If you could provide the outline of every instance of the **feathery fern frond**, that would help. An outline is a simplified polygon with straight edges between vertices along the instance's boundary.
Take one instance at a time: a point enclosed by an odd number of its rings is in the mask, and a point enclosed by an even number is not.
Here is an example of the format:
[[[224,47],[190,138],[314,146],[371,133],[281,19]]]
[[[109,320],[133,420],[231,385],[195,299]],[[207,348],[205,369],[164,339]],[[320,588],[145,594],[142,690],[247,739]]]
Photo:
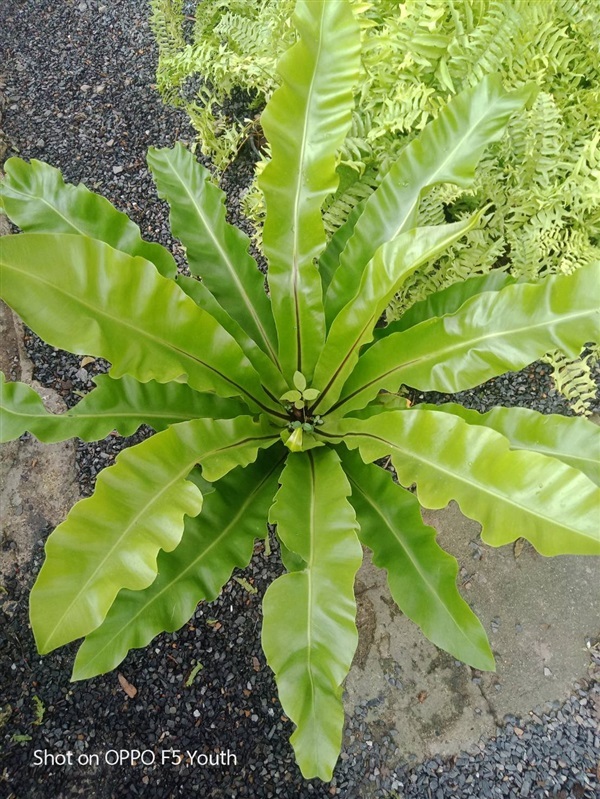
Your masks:
[[[183,31],[184,15],[183,10],[184,0],[151,0],[151,10],[150,25],[158,46],[159,56],[157,72],[157,87],[166,103],[176,106],[180,106],[179,90],[181,83],[187,78],[187,70],[178,70],[174,68],[173,62],[186,47],[186,43]]]
[[[552,377],[557,390],[567,399],[572,410],[579,415],[589,415],[591,411],[590,405],[596,399],[598,388],[593,378],[590,366],[590,356],[574,359],[570,359],[558,350],[549,354],[543,359],[553,366]]]

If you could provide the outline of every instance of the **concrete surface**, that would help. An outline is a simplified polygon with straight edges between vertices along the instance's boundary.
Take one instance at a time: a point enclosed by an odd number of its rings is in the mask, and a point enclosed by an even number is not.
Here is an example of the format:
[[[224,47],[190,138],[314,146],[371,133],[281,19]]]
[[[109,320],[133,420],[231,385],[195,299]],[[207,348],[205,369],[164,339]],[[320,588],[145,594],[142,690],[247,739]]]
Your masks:
[[[24,568],[30,559],[33,546],[43,537],[49,526],[55,526],[64,519],[72,505],[79,499],[75,461],[75,443],[71,441],[49,445],[42,444],[29,435],[28,438],[0,445],[0,586],[7,575]],[[0,368],[9,380],[18,380],[32,385],[41,395],[47,408],[55,413],[66,409],[56,392],[41,386],[32,380],[32,366],[26,354],[23,343],[23,328],[20,321],[5,304],[0,301]],[[6,217],[0,215],[0,236],[10,232]]]
[[[495,673],[476,672],[433,646],[393,604],[387,586],[385,574],[366,558],[358,579],[359,628],[360,641],[353,668],[346,683],[346,706],[349,713],[358,705],[369,707],[368,719],[381,730],[391,731],[403,759],[411,753],[420,760],[438,753],[448,755],[467,749],[481,738],[494,735],[505,714],[527,717],[529,712],[549,701],[565,699],[577,679],[586,675],[590,660],[589,650],[600,634],[600,559],[568,556],[546,559],[526,543],[522,551],[510,545],[497,550],[482,543],[479,537],[480,525],[464,517],[454,502],[448,508],[440,511],[423,511],[425,521],[438,529],[438,542],[459,560],[462,593],[482,621],[489,636],[498,667]]]
[[[70,441],[49,445],[42,444],[29,435],[26,440],[19,440],[0,445],[0,581],[16,569],[23,569],[30,559],[33,547],[49,529],[64,519],[72,505],[79,499],[75,461],[75,443]],[[56,393],[31,381],[31,366],[22,347],[22,325],[4,303],[0,303],[0,367],[7,377],[29,383],[40,393],[47,408],[55,413],[66,409]]]
[[[75,445],[73,441],[46,445],[29,436],[25,439],[0,445],[0,583],[9,574],[24,568],[31,557],[32,547],[47,533],[49,526],[54,527],[65,518],[70,508],[79,498],[75,465]],[[41,395],[48,410],[58,413],[66,409],[57,393],[41,386],[32,379],[32,367],[23,344],[23,327],[20,321],[4,303],[0,301],[0,368],[9,380],[19,380],[33,386]],[[0,215],[0,237],[10,232],[7,217]]]

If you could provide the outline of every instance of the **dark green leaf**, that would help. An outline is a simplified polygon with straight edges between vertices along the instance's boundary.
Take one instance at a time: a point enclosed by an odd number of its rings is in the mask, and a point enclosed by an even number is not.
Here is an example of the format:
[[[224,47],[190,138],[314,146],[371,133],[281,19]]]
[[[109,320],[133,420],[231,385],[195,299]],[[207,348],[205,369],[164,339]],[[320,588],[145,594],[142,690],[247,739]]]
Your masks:
[[[170,552],[160,551],[158,558],[158,576],[152,584],[142,591],[121,590],[102,624],[86,637],[78,652],[73,671],[73,680],[85,679],[110,670],[120,663],[130,649],[146,646],[160,631],[176,631],[191,617],[199,601],[215,599],[235,568],[245,568],[252,557],[254,539],[265,536],[268,509],[277,488],[277,480],[283,457],[280,448],[279,457],[274,453],[259,454],[256,462],[243,468],[239,467],[213,484],[214,491],[206,496],[201,514],[193,518],[186,518],[183,536],[177,548]]]
[[[419,503],[414,495],[394,483],[390,474],[382,469],[364,464],[356,453],[342,454],[342,464],[352,486],[351,502],[356,510],[361,542],[373,551],[373,564],[387,570],[388,582],[392,596],[402,612],[418,625],[429,640],[459,659],[477,669],[494,670],[494,660],[486,634],[480,622],[460,595],[457,588],[458,562],[436,543],[436,530],[422,522]]]

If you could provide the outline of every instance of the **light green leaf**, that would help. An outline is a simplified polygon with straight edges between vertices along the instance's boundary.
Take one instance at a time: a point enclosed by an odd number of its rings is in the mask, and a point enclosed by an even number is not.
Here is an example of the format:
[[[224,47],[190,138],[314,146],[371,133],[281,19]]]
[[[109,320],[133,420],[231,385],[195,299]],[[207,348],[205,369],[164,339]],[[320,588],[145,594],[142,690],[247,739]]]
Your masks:
[[[301,426],[299,426],[290,433],[289,437],[285,440],[285,444],[291,452],[297,453],[303,451],[303,430]]]
[[[283,401],[295,402],[301,399],[302,395],[301,395],[300,391],[294,389],[289,391],[282,395],[280,399]]]
[[[465,188],[473,182],[476,167],[486,147],[501,138],[511,116],[522,108],[532,93],[532,87],[526,86],[508,93],[504,92],[499,75],[488,75],[475,87],[464,90],[442,109],[437,117],[403,150],[374,193],[368,198],[361,213],[352,217],[353,230],[340,257],[340,264],[329,286],[325,300],[328,324],[332,321],[347,301],[348,296],[355,294],[364,268],[380,246],[416,224],[416,217],[420,200],[426,188],[440,183],[449,182]]]
[[[496,292],[516,282],[515,278],[502,271],[492,271],[491,273],[470,278],[451,285],[426,297],[425,299],[414,304],[397,320],[375,331],[375,339],[383,338],[396,332],[400,332],[433,317],[439,317],[456,312],[466,301],[479,294],[490,291]]]
[[[280,480],[281,486],[270,514],[270,521],[276,523],[278,535],[287,548],[305,561],[307,568],[283,575],[272,583],[264,596],[262,644],[269,664],[274,672],[283,709],[297,726],[291,738],[299,765],[305,778],[317,777],[329,782],[341,745],[344,714],[341,698],[343,682],[350,667],[357,642],[355,619],[354,577],[361,563],[362,551],[356,535],[357,527],[354,511],[347,498],[351,490],[336,453],[329,447],[289,456]]]
[[[187,687],[191,687],[193,684],[196,677],[200,671],[204,668],[202,662],[197,662],[195,666],[191,670],[189,675],[184,684],[186,688]]]
[[[400,483],[406,487],[416,483],[419,502],[426,508],[443,508],[454,498],[465,515],[478,521],[482,526],[482,540],[493,546],[499,546],[523,537],[530,541],[541,554],[550,556],[560,554],[600,554],[600,528],[598,524],[598,508],[600,504],[600,490],[579,471],[559,461],[535,452],[511,450],[509,440],[489,428],[470,425],[458,417],[443,412],[415,408],[407,410],[380,414],[367,420],[349,419],[340,421],[337,431],[350,449],[359,448],[363,460],[370,462],[390,454]]]
[[[116,377],[128,374],[143,382],[153,379],[163,382],[183,378],[196,390],[217,392],[222,396],[241,396],[254,408],[265,408],[272,403],[264,393],[256,373],[233,338],[207,313],[203,312],[174,282],[161,276],[149,262],[114,249],[102,242],[76,235],[21,234],[3,237],[0,255],[1,296],[39,336],[52,345],[77,353],[104,357],[113,364],[111,374]]]
[[[271,359],[260,349],[256,343],[225,310],[217,301],[205,285],[196,278],[178,275],[176,279],[177,285],[201,308],[212,316],[237,342],[262,379],[264,388],[274,400],[287,386],[283,376]]]
[[[557,459],[580,471],[596,484],[600,486],[600,427],[587,419],[580,417],[566,417],[554,414],[546,415],[530,409],[517,407],[511,408],[497,407],[483,414],[454,403],[449,403],[438,406],[420,405],[414,407],[451,413],[463,419],[470,425],[482,425],[497,431],[508,439],[512,449],[523,449],[537,452]]]
[[[325,245],[325,233],[321,217],[321,207],[325,198],[336,190],[338,181],[335,156],[350,125],[354,83],[359,69],[359,30],[348,3],[336,0],[320,3],[298,0],[293,20],[299,34],[298,42],[278,62],[283,84],[273,95],[261,117],[261,123],[271,146],[272,158],[258,180],[265,197],[267,212],[263,237],[264,249],[269,261],[268,279],[274,315],[279,335],[280,360],[285,378],[290,379],[295,371],[300,371],[310,380],[325,334],[320,276],[314,262]],[[326,46],[327,41],[335,41],[335,47]]]
[[[412,406],[407,396],[395,393],[382,392],[364,408],[351,412],[350,416],[355,418],[366,419],[370,418],[375,415],[393,410],[406,410]]]
[[[414,495],[394,483],[389,473],[375,466],[366,466],[355,453],[342,454],[342,464],[352,488],[351,502],[356,511],[361,542],[373,551],[373,564],[386,570],[391,594],[401,611],[419,626],[428,639],[457,658],[477,669],[494,671],[494,660],[485,631],[475,615],[461,596],[457,588],[458,562],[436,543],[436,530],[423,522],[418,501]]]
[[[170,552],[160,551],[158,558],[158,575],[152,584],[142,591],[123,590],[118,594],[103,623],[86,637],[78,652],[73,671],[73,680],[85,679],[109,671],[121,662],[130,649],[144,647],[161,631],[176,631],[191,617],[200,601],[215,599],[235,568],[246,568],[251,558],[255,538],[264,537],[269,506],[277,489],[277,480],[282,464],[282,452],[280,447],[278,453],[260,453],[255,463],[236,469],[213,484],[214,492],[206,495],[201,514],[193,518],[186,518],[183,536],[177,548]]]
[[[424,321],[405,331],[391,335],[374,344],[359,360],[354,372],[346,383],[334,411],[346,414],[353,409],[363,407],[382,389],[393,391],[402,383],[419,389],[453,393],[476,386],[497,375],[524,367],[550,350],[557,349],[576,357],[587,342],[600,340],[600,262],[581,267],[571,275],[555,275],[535,284],[513,284],[499,291],[477,295],[468,300],[453,314]]]
[[[202,463],[204,479],[214,482],[238,465],[246,465],[255,460],[259,448],[270,446],[276,439],[248,416],[232,420],[194,420],[178,424],[120,453],[115,464],[100,473],[93,496],[79,501],[46,542],[46,559],[31,593],[30,602],[31,622],[39,652],[44,653],[89,633],[102,623],[118,592],[123,588],[139,591],[154,582],[157,571],[156,561],[159,550],[171,551],[177,546],[183,533],[184,515],[196,516],[202,507],[202,494],[195,484],[186,479],[196,462]]]
[[[97,387],[88,394],[74,407],[60,414],[47,412],[39,395],[28,385],[18,382],[7,382],[0,371],[0,442],[14,440],[27,431],[44,443],[52,443],[74,437],[87,441],[100,440],[116,429],[124,437],[132,434],[144,423],[158,431],[176,423],[194,418],[224,419],[248,414],[248,408],[242,402],[195,391],[186,384],[174,382],[164,384],[153,381],[141,383],[126,375],[116,380],[105,374],[93,378]]]
[[[301,372],[296,371],[293,376],[293,383],[295,387],[299,392],[303,392],[307,384],[306,379]]]
[[[249,240],[243,232],[226,222],[225,195],[212,181],[210,173],[180,142],[172,149],[149,148],[147,159],[160,196],[170,204],[170,220],[173,233],[185,246],[187,259],[191,273],[200,276],[203,282],[220,305],[276,364],[277,337],[270,302],[265,292],[264,277],[260,272],[255,261],[248,253]]]
[[[322,387],[320,396],[313,406],[314,411],[318,406],[320,414],[326,412],[339,397],[344,383],[355,368],[361,347],[372,340],[375,326],[386,306],[408,276],[429,259],[442,252],[477,224],[484,210],[465,220],[449,225],[415,228],[400,235],[380,248],[364,270],[358,292],[342,309],[331,326],[326,342],[315,369],[314,382]]]
[[[319,390],[312,388],[308,388],[310,389],[305,389],[302,393],[303,398],[308,401],[315,399],[319,396],[320,392]]]
[[[142,239],[138,226],[123,213],[116,210],[107,199],[90,191],[83,185],[66,184],[59,170],[45,163],[35,160],[28,163],[19,158],[9,158],[4,165],[5,177],[0,184],[0,203],[9,217],[24,233],[65,233],[78,234],[102,241],[132,256],[140,256],[153,263],[162,275],[173,278],[176,273],[176,263],[170,252],[160,244],[147,242]]]
[[[306,562],[296,553],[287,548],[278,536],[277,536],[280,552],[281,560],[287,572],[306,570]]]
[[[255,595],[258,593],[258,589],[248,580],[246,578],[233,576],[233,580],[239,584],[244,590],[253,595]]]

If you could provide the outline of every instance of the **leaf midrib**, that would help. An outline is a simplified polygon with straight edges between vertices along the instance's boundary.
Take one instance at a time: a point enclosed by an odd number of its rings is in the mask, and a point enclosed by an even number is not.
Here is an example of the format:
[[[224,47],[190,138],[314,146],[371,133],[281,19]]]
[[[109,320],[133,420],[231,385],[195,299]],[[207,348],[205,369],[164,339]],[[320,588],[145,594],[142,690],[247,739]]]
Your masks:
[[[58,421],[67,420],[71,421],[76,420],[90,420],[101,419],[108,417],[116,419],[127,418],[138,418],[142,416],[145,418],[180,418],[185,421],[191,418],[190,414],[175,412],[145,411],[147,410],[126,412],[100,411],[94,414],[88,413],[74,413],[67,411],[60,413],[54,413],[49,411],[32,413],[25,413],[6,406],[0,405],[0,409],[9,415],[15,417],[48,421],[52,423]]]
[[[89,311],[92,316],[103,317],[112,324],[123,327],[127,330],[134,331],[137,335],[149,340],[157,347],[161,347],[197,364],[211,371],[244,394],[260,407],[271,413],[270,409],[267,408],[246,389],[231,379],[225,374],[198,357],[182,349],[174,344],[155,335],[143,328],[137,327],[120,317],[111,315],[107,310],[101,309],[86,302],[79,297],[69,292],[61,286],[58,286],[42,277],[36,276],[37,282],[47,286],[54,291]],[[7,263],[3,263],[4,267],[20,275],[27,275],[26,271]],[[194,305],[200,313],[206,313],[201,309]]]
[[[428,360],[438,360],[448,355],[465,348],[471,349],[478,344],[487,340],[523,334],[533,330],[560,326],[578,319],[592,316],[598,312],[594,309],[586,309],[586,310],[569,314],[563,314],[559,317],[549,321],[544,320],[534,325],[523,326],[481,335],[475,338],[463,339],[456,343],[441,349],[432,350],[418,357],[395,366],[372,379],[355,390],[350,394],[341,398],[331,410],[337,409],[354,397],[369,389],[375,384],[387,378],[397,372],[417,364],[421,365],[427,364]],[[380,340],[384,342],[390,342],[396,336],[403,336],[409,331],[402,331]],[[373,352],[377,342],[369,352]]]
[[[350,432],[347,437],[360,437],[374,439],[383,443],[390,448],[397,451],[399,455],[411,458],[451,479],[459,482],[468,487],[478,489],[500,501],[520,510],[529,516],[544,520],[556,527],[557,523],[555,518],[542,512],[532,512],[531,508],[515,501],[508,495],[494,491],[490,484],[483,484],[474,477],[470,480],[458,473],[442,466],[438,460],[430,460],[413,450],[404,450],[397,444],[374,433]],[[587,538],[587,533],[580,531],[575,531],[561,522],[557,525],[569,533],[575,532]]]
[[[139,616],[145,613],[149,607],[161,598],[163,594],[171,589],[189,573],[196,568],[201,561],[214,549],[219,546],[222,541],[244,515],[247,508],[262,489],[275,470],[276,466],[262,479],[259,485],[255,487],[252,493],[245,498],[234,518],[230,522],[216,537],[212,539],[196,557],[155,595],[138,610],[132,617],[128,618],[127,623],[119,628],[115,633],[97,653],[93,659],[87,661],[88,665],[96,661],[104,651],[112,645],[113,641],[121,636],[124,630],[131,626]]]
[[[310,711],[312,718],[311,725],[313,729],[318,729],[319,720],[316,705],[316,688],[313,673],[312,654],[314,619],[313,620],[314,609],[313,605],[314,589],[313,582],[314,578],[315,556],[317,538],[316,533],[316,507],[315,498],[317,490],[314,457],[310,450],[308,456],[310,471],[310,481],[309,530],[310,552],[306,570],[307,578],[307,602],[308,606],[307,621],[307,670],[311,694]],[[316,763],[318,759],[318,749],[315,747],[314,759]],[[313,735],[313,742],[315,745],[317,736]]]
[[[212,242],[215,248],[220,254],[234,283],[262,338],[268,350],[269,356],[275,365],[279,368],[278,359],[269,339],[261,319],[249,298],[228,254],[217,237],[213,233],[211,225],[209,224],[201,207],[197,202],[195,197],[175,169],[170,161],[167,161],[168,167],[189,198]]]
[[[404,553],[433,595],[436,601],[442,608],[445,614],[449,616],[453,624],[464,639],[468,642],[470,646],[476,645],[473,641],[466,633],[462,626],[457,622],[453,614],[448,608],[444,601],[435,587],[430,581],[428,574],[423,572],[420,561],[414,558],[410,550],[407,550],[400,536],[396,532],[393,524],[386,513],[379,508],[364,491],[354,478],[348,475],[350,480],[358,489],[377,515],[382,519]]]

